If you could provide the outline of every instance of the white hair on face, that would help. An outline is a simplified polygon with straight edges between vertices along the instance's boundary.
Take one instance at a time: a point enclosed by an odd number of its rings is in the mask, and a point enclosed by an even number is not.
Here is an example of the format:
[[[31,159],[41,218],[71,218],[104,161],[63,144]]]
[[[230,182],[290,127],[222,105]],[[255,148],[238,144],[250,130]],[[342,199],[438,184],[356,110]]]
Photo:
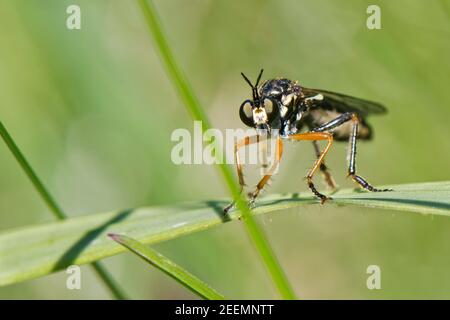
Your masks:
[[[256,108],[254,109],[253,110],[253,119],[255,124],[262,124],[267,123],[268,118],[265,110],[261,108]]]

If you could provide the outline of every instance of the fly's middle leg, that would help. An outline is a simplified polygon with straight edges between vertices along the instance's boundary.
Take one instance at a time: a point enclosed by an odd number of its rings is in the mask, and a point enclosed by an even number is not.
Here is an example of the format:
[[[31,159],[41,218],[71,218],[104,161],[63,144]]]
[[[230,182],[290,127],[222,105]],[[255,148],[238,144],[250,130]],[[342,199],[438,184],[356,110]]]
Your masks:
[[[325,183],[327,185],[329,189],[334,190],[338,187],[337,186],[328,168],[325,163],[325,161],[321,161],[323,162],[320,165],[320,171],[322,172]],[[317,159],[320,157],[321,153],[318,142],[317,141],[313,141],[313,145],[315,150],[316,157]]]
[[[307,175],[306,178],[308,186],[315,196],[321,200],[321,203],[323,203],[330,198],[319,192],[316,188],[312,180],[315,173],[320,167],[324,160],[324,158],[328,152],[333,142],[333,137],[331,133],[325,132],[305,132],[307,133],[295,134],[288,137],[289,139],[298,141],[303,140],[316,141],[323,140],[327,140],[327,144],[323,151],[321,151],[317,159],[312,168]]]

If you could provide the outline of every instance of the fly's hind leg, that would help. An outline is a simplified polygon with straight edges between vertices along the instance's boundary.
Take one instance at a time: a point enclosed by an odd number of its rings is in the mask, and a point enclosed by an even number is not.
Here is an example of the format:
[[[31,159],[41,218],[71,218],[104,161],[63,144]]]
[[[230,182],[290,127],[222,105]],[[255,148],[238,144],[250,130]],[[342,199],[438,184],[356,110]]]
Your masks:
[[[359,120],[356,114],[352,114],[351,118],[353,125],[351,134],[349,140],[349,162],[348,175],[359,185],[363,188],[369,191],[374,192],[379,192],[394,191],[391,189],[379,189],[374,187],[370,184],[362,177],[356,174],[356,141],[358,133]]]
[[[338,187],[337,186],[328,168],[325,163],[325,161],[322,161],[319,167],[323,175],[324,180],[329,189],[334,190]],[[318,142],[316,141],[312,141],[315,151],[316,156],[317,160],[320,157],[321,153]]]
[[[353,125],[349,140],[350,145],[349,152],[349,162],[348,175],[357,183],[362,187],[370,191],[376,192],[393,191],[390,189],[378,189],[369,184],[365,179],[360,176],[356,174],[356,167],[355,163],[356,153],[356,140],[358,135],[358,131],[359,121],[357,114],[352,112],[347,112],[336,118],[318,127],[313,129],[312,132],[328,132],[340,126],[349,121],[352,121]],[[317,195],[313,188],[310,187],[316,195]]]

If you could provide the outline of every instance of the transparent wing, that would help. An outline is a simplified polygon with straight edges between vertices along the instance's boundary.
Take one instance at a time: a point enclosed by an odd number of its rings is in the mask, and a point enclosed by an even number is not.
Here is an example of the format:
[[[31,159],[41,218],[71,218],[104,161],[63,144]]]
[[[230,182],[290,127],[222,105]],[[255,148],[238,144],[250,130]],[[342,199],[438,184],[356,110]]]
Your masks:
[[[319,94],[323,96],[323,101],[316,101],[317,105],[326,109],[331,110],[336,110],[340,112],[355,112],[363,116],[370,114],[382,114],[387,112],[387,109],[382,105],[378,103],[362,99],[357,98],[342,94],[318,89],[314,89],[306,88],[302,87],[301,89],[306,98],[315,96]]]

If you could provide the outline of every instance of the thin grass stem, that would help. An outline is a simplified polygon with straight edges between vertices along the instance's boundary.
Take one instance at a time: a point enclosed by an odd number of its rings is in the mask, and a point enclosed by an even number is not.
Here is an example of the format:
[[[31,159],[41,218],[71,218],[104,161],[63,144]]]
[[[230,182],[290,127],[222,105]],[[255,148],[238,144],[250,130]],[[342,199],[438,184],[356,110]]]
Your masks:
[[[153,38],[155,44],[168,76],[174,86],[185,106],[195,120],[203,121],[203,131],[212,127],[210,122],[203,108],[202,108],[189,83],[176,62],[165,36],[162,30],[160,20],[152,1],[138,0],[148,28]],[[225,164],[221,164],[217,166],[233,198],[236,199],[236,205],[242,214],[244,223],[251,240],[255,246],[268,270],[275,285],[283,298],[288,299],[295,299],[295,295],[292,288],[273,251],[264,233],[253,216],[240,192],[240,188],[236,182],[230,168]]]

